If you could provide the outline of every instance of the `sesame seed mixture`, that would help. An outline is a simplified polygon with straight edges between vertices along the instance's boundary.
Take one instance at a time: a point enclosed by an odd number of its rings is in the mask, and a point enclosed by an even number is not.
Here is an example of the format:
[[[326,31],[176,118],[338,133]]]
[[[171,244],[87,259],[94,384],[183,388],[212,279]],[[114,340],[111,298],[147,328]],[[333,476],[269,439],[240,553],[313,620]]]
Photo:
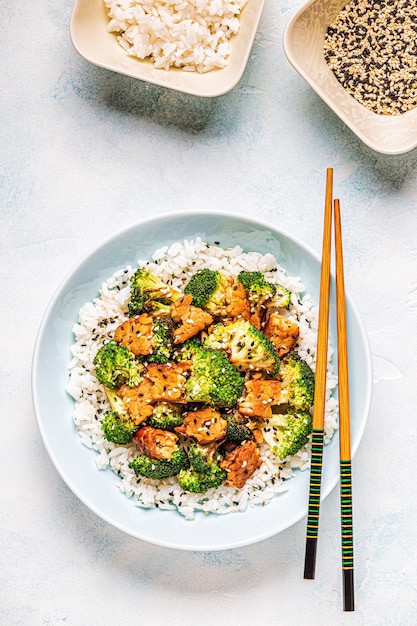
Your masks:
[[[339,13],[328,28],[325,38],[324,51],[326,62],[344,88],[358,101],[364,106],[375,113],[385,115],[399,115],[417,106],[417,3],[413,0],[352,0]]]

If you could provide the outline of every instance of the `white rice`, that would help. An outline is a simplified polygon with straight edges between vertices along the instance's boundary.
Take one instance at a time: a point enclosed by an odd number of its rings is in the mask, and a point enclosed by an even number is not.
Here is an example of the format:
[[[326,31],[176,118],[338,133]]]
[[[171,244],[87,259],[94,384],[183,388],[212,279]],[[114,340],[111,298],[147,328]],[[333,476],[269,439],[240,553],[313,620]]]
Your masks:
[[[203,73],[216,68],[225,68],[230,51],[230,38],[239,31],[239,15],[248,0],[103,0],[108,10],[109,20],[108,31],[118,33],[118,42],[129,55],[142,59],[150,59],[156,67],[167,70],[171,67],[179,67],[185,70]]]
[[[266,504],[278,493],[288,489],[287,479],[293,477],[295,468],[309,469],[310,443],[284,463],[279,462],[266,443],[259,448],[263,462],[242,489],[224,486],[209,490],[205,494],[183,493],[175,477],[157,481],[137,476],[128,464],[138,454],[133,444],[122,446],[106,442],[100,427],[100,419],[110,407],[102,387],[95,376],[93,360],[100,346],[111,338],[117,326],[127,319],[125,312],[130,294],[129,279],[137,268],[128,267],[115,273],[101,288],[99,297],[81,307],[78,321],[73,328],[76,341],[72,347],[73,358],[70,364],[70,380],[66,390],[75,400],[73,418],[82,443],[97,452],[96,463],[100,470],[111,468],[120,478],[117,485],[121,492],[132,498],[137,506],[148,508],[176,509],[188,519],[192,519],[197,511],[220,514],[245,510],[248,505]],[[305,288],[298,277],[288,277],[272,255],[244,251],[239,246],[225,250],[217,246],[208,246],[199,237],[192,241],[179,242],[154,252],[152,261],[139,260],[138,266],[146,265],[165,282],[182,289],[193,273],[202,268],[218,269],[228,275],[236,276],[242,270],[264,272],[267,281],[286,286],[293,293],[288,317],[300,325],[300,338],[297,351],[314,371],[317,336],[317,308],[308,295],[302,295]],[[337,381],[332,369],[330,352],[325,420],[325,444],[329,442],[338,426],[337,400],[331,395]]]

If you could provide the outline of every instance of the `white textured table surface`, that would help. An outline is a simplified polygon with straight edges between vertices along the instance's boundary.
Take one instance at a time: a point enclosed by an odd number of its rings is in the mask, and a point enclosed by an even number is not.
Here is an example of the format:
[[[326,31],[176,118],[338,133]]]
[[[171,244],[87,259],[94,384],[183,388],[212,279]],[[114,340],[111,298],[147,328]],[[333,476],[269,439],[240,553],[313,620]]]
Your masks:
[[[1,33],[0,250],[1,393],[0,624],[13,625],[167,624],[171,625],[226,624],[306,625],[349,624],[404,626],[417,624],[416,380],[417,376],[417,152],[387,158],[366,148],[317,97],[284,59],[281,38],[285,23],[299,5],[292,0],[267,1],[247,70],[235,90],[214,100],[198,99],[144,84],[91,66],[75,53],[68,38],[72,1],[35,3],[25,0],[2,5]],[[299,236],[320,251],[325,168],[334,167],[335,189],[344,210],[346,282],[368,330],[374,361],[374,397],[366,432],[354,462],[354,502],[356,577],[356,612],[342,613],[339,541],[339,497],[337,488],[323,504],[316,581],[303,581],[305,521],[258,545],[216,553],[190,553],[156,547],[127,536],[96,517],[69,490],[54,469],[40,439],[32,407],[30,384],[32,350],[41,317],[55,288],[70,266],[108,235],[142,217],[179,209],[223,208],[267,220]]]

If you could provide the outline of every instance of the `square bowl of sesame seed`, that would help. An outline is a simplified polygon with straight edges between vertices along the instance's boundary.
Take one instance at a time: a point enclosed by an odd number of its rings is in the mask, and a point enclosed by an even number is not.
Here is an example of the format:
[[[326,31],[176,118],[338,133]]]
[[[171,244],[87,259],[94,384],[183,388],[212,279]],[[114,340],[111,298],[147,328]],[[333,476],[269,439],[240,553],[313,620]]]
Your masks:
[[[283,45],[287,59],[294,68],[324,101],[355,134],[371,149],[384,154],[402,154],[417,147],[417,5],[411,0],[347,0],[310,0],[294,14],[284,30]]]

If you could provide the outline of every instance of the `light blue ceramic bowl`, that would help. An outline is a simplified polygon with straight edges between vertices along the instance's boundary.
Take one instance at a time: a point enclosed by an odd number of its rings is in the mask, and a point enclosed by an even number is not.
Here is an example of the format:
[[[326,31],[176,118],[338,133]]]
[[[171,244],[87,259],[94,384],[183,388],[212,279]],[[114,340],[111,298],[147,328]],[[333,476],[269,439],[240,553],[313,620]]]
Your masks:
[[[38,334],[33,357],[32,384],[33,403],[41,435],[50,457],[61,477],[82,502],[104,520],[131,535],[157,545],[189,550],[219,550],[247,545],[267,538],[291,526],[307,514],[309,472],[299,472],[288,484],[288,491],[277,496],[266,506],[257,506],[240,513],[231,513],[223,516],[199,514],[194,521],[188,521],[175,511],[146,510],[137,507],[116,488],[118,478],[111,470],[99,471],[95,463],[95,453],[82,445],[74,427],[72,417],[73,401],[65,391],[68,380],[68,364],[71,358],[70,349],[73,342],[72,328],[81,306],[95,297],[102,283],[118,269],[136,264],[138,259],[149,258],[155,249],[181,239],[193,239],[198,235],[210,243],[219,242],[222,247],[241,245],[244,249],[273,253],[289,275],[300,276],[307,291],[317,303],[319,294],[320,262],[318,255],[302,242],[271,225],[252,219],[222,212],[184,212],[163,215],[142,221],[111,237],[78,264],[62,282],[45,312]],[[371,400],[372,372],[370,352],[366,333],[354,304],[347,296],[347,325],[349,340],[349,371],[351,390],[351,432],[352,454],[357,450],[365,427]],[[324,499],[338,483],[339,470],[337,434],[325,449],[322,494]],[[335,325],[331,324],[329,332],[330,341],[336,346]],[[334,319],[334,303],[332,299],[330,316]]]

